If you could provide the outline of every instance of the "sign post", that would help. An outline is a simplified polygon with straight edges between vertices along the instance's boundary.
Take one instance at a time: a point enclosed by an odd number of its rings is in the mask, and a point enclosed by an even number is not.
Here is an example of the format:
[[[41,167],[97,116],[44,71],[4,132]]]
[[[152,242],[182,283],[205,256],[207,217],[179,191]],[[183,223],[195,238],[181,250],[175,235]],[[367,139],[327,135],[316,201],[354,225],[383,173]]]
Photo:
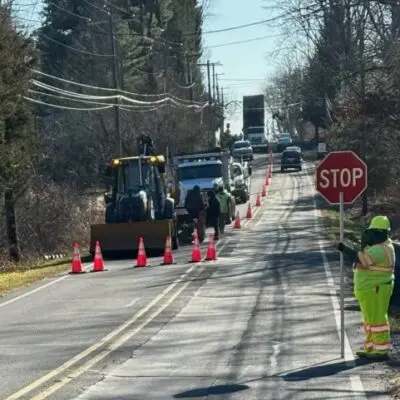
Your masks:
[[[341,151],[330,153],[322,160],[316,168],[316,188],[320,195],[330,204],[335,205],[339,204],[340,220],[340,242],[344,241],[344,204],[351,204],[367,189],[367,166],[353,151]],[[344,337],[345,333],[344,324],[344,261],[343,254],[340,252],[340,295],[341,327],[340,331],[341,353],[341,357],[344,358]]]

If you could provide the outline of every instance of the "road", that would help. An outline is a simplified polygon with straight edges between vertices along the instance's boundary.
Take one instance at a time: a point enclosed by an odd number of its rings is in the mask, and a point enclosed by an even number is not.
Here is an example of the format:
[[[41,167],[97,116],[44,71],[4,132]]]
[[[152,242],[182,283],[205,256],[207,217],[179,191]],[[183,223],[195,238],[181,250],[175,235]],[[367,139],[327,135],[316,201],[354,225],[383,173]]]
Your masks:
[[[133,260],[107,262],[108,272],[75,276],[64,275],[6,297],[0,305],[0,399],[65,399],[94,400],[129,399],[148,400],[183,398],[238,399],[346,399],[387,398],[377,375],[368,366],[355,364],[352,350],[346,340],[346,360],[340,359],[338,327],[339,316],[336,292],[337,264],[322,239],[321,220],[314,203],[314,190],[311,165],[301,172],[279,173],[277,164],[268,195],[251,219],[244,222],[241,231],[229,229],[218,245],[218,260],[214,263],[189,264],[191,247],[182,247],[175,255],[177,265],[159,266],[161,259],[151,259],[152,268],[132,269]],[[262,155],[255,160],[251,192],[260,191],[265,172],[266,158]],[[244,204],[240,209],[242,217],[247,208]]]

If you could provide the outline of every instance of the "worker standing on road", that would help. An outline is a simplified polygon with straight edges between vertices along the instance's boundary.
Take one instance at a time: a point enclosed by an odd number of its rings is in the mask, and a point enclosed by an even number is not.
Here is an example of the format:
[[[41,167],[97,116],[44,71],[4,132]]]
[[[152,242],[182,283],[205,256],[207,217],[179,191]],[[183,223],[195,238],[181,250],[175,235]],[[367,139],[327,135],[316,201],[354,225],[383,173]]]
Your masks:
[[[385,216],[376,216],[372,220],[364,235],[363,239],[365,247],[357,252],[341,243],[338,246],[339,251],[343,252],[350,256],[356,263],[354,271],[354,294],[360,305],[364,321],[364,330],[366,335],[363,349],[356,352],[359,357],[381,358],[386,359],[389,353],[390,335],[390,328],[388,318],[388,310],[394,284],[395,251],[392,243],[389,237],[390,227],[389,219]]]
[[[195,224],[198,236],[199,242],[202,243],[205,237],[205,227],[206,213],[206,209],[200,189],[199,185],[195,185],[192,190],[188,192],[185,202],[185,207],[188,212],[193,219]]]
[[[229,198],[228,194],[223,186],[219,187],[216,196],[219,202],[220,206],[219,227],[221,233],[223,234],[224,232],[226,222],[228,217],[229,209]]]
[[[212,190],[208,192],[208,202],[209,204],[207,210],[207,218],[208,222],[214,229],[215,235],[214,233],[214,238],[215,240],[219,240],[219,220],[221,213],[220,208],[220,204],[216,196],[215,191]]]

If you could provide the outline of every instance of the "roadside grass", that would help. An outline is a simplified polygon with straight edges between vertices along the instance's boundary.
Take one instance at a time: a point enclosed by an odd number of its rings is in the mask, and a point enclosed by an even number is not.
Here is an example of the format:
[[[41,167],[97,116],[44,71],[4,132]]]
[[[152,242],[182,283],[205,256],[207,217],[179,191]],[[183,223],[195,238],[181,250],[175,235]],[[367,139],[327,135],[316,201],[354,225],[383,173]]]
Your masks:
[[[336,209],[339,207],[327,207],[321,209],[321,213],[323,218],[323,222],[326,234],[331,242],[334,244],[338,244],[340,237],[340,218],[339,211]],[[363,225],[360,221],[354,220],[345,215],[344,218],[344,236],[345,242],[355,246],[359,244],[360,240],[360,235],[362,231]]]
[[[313,162],[317,161],[318,159],[318,154],[316,149],[314,150],[303,150],[302,153],[302,157],[304,161]]]
[[[17,264],[9,262],[0,264],[0,295],[3,295],[10,291],[28,286],[37,281],[47,278],[53,277],[68,270],[72,262],[72,258],[60,258],[62,259],[50,260],[25,260]],[[90,256],[85,254],[81,258],[82,262],[86,262],[90,260]]]

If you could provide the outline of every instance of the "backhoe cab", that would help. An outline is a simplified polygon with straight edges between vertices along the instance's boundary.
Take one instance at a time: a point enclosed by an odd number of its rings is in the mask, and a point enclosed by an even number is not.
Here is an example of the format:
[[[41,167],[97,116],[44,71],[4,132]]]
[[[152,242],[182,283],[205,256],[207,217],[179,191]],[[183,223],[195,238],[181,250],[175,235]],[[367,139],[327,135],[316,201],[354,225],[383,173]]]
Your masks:
[[[165,173],[166,163],[163,155],[154,155],[150,156],[138,156],[114,159],[107,172],[111,177],[111,191],[105,194],[104,199],[106,204],[105,219],[105,224],[91,225],[91,251],[94,251],[95,241],[100,240],[103,252],[136,250],[139,236],[144,238],[146,248],[162,250],[167,236],[171,236],[174,249],[178,246],[176,237],[174,203],[173,199],[168,197],[166,191]]]

